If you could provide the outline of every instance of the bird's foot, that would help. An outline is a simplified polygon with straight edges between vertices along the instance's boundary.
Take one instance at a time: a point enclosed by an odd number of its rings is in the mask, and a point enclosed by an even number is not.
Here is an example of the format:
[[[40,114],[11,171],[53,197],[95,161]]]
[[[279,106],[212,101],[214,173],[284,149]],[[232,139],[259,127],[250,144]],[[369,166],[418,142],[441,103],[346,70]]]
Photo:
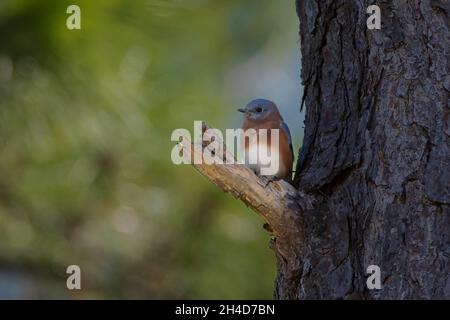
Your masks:
[[[261,179],[264,183],[264,187],[267,187],[270,183],[280,180],[275,176],[260,176]]]

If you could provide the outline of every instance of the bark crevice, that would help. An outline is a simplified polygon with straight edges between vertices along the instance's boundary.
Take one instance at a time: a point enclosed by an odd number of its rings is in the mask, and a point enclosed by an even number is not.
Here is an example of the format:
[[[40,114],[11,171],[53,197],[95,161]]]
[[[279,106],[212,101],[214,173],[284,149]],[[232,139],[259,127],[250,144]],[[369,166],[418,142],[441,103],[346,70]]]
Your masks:
[[[201,173],[225,191],[242,200],[268,223],[276,236],[271,243],[277,257],[276,299],[450,299],[450,142],[448,138],[450,131],[449,99],[450,81],[450,30],[448,18],[450,2],[435,0],[392,1],[384,0],[377,1],[382,13],[382,30],[366,30],[366,8],[373,3],[368,0],[296,0],[300,25],[303,90],[301,106],[306,108],[304,143],[299,151],[293,186],[283,180],[267,184],[244,165],[194,166]],[[381,268],[382,290],[369,290],[366,286],[366,269],[371,264]]]

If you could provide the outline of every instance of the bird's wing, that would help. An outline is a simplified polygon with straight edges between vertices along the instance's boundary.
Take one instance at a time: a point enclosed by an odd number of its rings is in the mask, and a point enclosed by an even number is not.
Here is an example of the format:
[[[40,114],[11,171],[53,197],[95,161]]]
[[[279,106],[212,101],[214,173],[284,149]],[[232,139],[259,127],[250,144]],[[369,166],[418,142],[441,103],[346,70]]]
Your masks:
[[[281,121],[281,126],[280,124],[281,129],[285,132],[288,138],[289,145],[292,157],[292,159],[294,159],[294,155],[293,151],[292,140],[291,136],[290,131],[287,125],[284,121]]]

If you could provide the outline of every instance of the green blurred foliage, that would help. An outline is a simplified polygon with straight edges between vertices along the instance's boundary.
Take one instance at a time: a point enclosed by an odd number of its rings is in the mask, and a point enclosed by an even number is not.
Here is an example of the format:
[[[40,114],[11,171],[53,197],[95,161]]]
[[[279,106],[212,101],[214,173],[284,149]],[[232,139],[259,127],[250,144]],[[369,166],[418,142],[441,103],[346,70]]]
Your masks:
[[[225,73],[264,48],[293,25],[294,5],[292,1],[254,0],[241,1],[193,0],[86,0],[82,1],[2,0],[0,4],[0,205],[0,297],[51,298],[272,298],[275,260],[268,246],[268,236],[261,227],[262,221],[231,196],[223,194],[188,166],[174,166],[170,159],[172,130],[176,128],[192,129],[193,121],[201,119],[221,128],[234,124],[235,101],[223,87]],[[68,291],[65,286],[66,266],[78,264],[82,270],[82,291]],[[82,14],[82,30],[66,30],[66,9],[69,4],[79,4]]]

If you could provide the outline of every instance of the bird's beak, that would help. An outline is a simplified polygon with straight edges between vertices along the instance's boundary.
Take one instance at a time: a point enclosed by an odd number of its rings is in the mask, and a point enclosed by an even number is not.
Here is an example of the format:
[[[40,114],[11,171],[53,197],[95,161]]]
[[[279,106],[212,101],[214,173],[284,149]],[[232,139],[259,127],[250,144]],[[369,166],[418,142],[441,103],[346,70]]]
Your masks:
[[[245,109],[241,108],[240,108],[236,110],[243,113],[247,113],[247,111]]]

